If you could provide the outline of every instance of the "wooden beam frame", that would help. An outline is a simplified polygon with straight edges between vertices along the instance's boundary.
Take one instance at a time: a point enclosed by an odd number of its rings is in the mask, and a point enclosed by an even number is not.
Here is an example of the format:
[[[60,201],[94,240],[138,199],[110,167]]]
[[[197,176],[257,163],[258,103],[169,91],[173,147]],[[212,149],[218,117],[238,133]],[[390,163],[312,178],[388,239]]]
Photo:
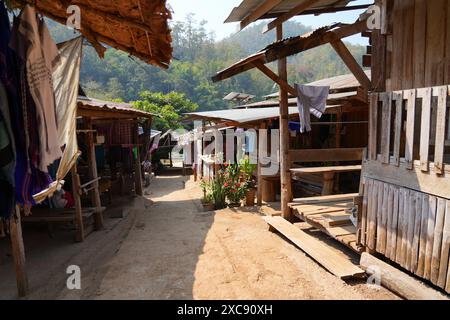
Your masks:
[[[264,33],[266,33],[271,30],[275,28],[279,25],[295,16],[300,14],[321,0],[305,0],[307,1],[301,3],[288,12],[280,16],[273,21],[264,27],[263,32]]]
[[[268,77],[273,81],[276,83],[284,90],[288,93],[295,97],[297,96],[297,91],[293,87],[289,85],[287,81],[281,78],[277,75],[263,63],[259,61],[254,61],[253,64],[256,67]]]
[[[346,65],[354,75],[356,78],[364,88],[364,89],[369,90],[371,87],[371,82],[369,78],[348,49],[342,41],[341,39],[337,39],[339,40],[329,42],[334,49],[341,58]]]
[[[339,27],[332,30],[324,31],[317,30],[314,34],[286,40],[268,47],[264,50],[248,57],[221,71],[212,77],[213,82],[221,81],[255,68],[255,62],[261,62],[265,64],[315,48],[328,43],[360,33],[367,30],[367,19],[363,19],[352,24]]]
[[[243,30],[245,27],[254,22],[270,11],[272,9],[283,1],[284,0],[267,0],[263,3],[255,10],[249,15],[243,19],[240,23],[240,30]]]
[[[288,121],[289,123],[289,115],[288,88],[284,85],[280,85],[280,131],[280,165],[281,199],[281,205],[282,217],[288,221],[292,221],[294,217],[289,204],[292,200],[292,193],[291,178],[289,160],[290,138]],[[287,59],[285,57],[278,60],[278,77],[281,81],[279,82],[287,84]],[[276,27],[277,40],[279,41],[283,39],[283,31],[282,24]]]
[[[89,178],[93,181],[92,189],[90,193],[92,205],[96,208],[95,216],[95,226],[96,230],[102,230],[104,225],[103,218],[103,214],[101,208],[102,207],[100,198],[97,167],[95,148],[94,139],[94,135],[92,123],[92,118],[83,118],[85,130],[90,130],[86,133],[87,151],[87,155],[89,166]]]

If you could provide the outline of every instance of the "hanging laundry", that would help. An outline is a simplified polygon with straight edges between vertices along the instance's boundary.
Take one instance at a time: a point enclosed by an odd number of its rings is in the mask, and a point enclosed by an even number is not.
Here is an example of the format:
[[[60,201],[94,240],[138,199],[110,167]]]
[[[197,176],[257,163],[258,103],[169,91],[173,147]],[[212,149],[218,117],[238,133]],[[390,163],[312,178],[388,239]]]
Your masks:
[[[289,131],[294,132],[300,132],[301,124],[300,122],[295,122],[291,121],[288,123]]]
[[[35,105],[37,119],[39,139],[39,169],[43,172],[47,172],[47,166],[62,156],[62,152],[59,144],[57,120],[55,110],[55,99],[52,78],[53,72],[60,62],[60,55],[55,43],[53,41],[44,20],[38,17],[34,7],[26,5],[19,15],[18,22],[10,40],[10,46],[26,64],[26,77],[28,88]]]
[[[153,141],[151,147],[149,151],[149,154],[151,154],[156,150],[159,148],[159,143],[161,138],[161,134],[157,135],[157,136],[153,138]]]
[[[307,86],[303,85],[295,84],[295,88],[297,92],[297,104],[299,112],[300,118],[300,132],[302,133],[311,131],[310,113],[312,113],[315,117],[320,118],[325,111],[330,87],[328,86]]]
[[[58,141],[59,146],[66,146],[56,174],[56,181],[49,186],[49,188],[33,196],[38,203],[42,201],[56,191],[63,182],[63,180],[75,163],[79,155],[76,132],[76,124],[77,102],[80,70],[82,51],[82,36],[58,45],[60,52],[61,63],[56,69],[53,74],[53,82],[55,90],[56,104],[56,114],[59,126],[58,129]]]

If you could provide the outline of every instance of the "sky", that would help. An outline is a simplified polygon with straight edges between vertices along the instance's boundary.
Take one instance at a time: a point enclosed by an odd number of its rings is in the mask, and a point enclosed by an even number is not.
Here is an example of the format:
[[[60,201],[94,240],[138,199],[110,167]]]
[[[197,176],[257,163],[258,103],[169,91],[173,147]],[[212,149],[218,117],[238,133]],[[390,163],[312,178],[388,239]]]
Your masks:
[[[197,20],[205,20],[208,22],[206,26],[207,29],[214,32],[218,41],[238,31],[238,23],[230,23],[224,24],[223,22],[228,16],[232,9],[240,4],[242,0],[168,0],[169,5],[171,6],[174,12],[173,17],[174,22],[184,20],[187,14],[194,13]],[[361,11],[353,11],[329,14],[325,14],[318,16],[309,15],[300,17],[296,17],[291,20],[298,21],[307,26],[311,26],[315,28],[330,24],[334,22],[338,22],[351,23],[356,21]],[[367,39],[361,38],[359,35],[344,39],[352,43],[367,45]],[[373,0],[358,0],[351,3],[351,5],[373,3]]]

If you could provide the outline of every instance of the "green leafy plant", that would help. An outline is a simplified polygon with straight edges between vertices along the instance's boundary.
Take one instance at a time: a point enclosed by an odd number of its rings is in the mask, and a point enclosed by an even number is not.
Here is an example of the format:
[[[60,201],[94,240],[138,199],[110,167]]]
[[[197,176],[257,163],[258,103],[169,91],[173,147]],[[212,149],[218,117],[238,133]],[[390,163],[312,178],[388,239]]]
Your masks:
[[[224,186],[225,182],[225,176],[223,171],[219,170],[210,185],[211,197],[215,205],[215,209],[217,210],[224,209],[226,206],[226,191]]]
[[[256,187],[256,183],[254,175],[254,173],[257,169],[257,165],[250,162],[250,158],[247,156],[241,160],[239,164],[240,171],[241,173],[247,188],[251,189]]]

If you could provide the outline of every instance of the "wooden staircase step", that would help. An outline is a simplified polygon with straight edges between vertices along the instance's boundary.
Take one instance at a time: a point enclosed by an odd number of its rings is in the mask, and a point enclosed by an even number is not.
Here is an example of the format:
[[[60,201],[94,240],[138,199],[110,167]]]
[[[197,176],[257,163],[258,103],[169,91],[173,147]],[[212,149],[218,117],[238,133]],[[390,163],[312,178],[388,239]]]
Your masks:
[[[331,273],[342,279],[347,279],[355,277],[359,277],[364,275],[364,271],[355,265],[336,250],[329,247],[320,241],[301,230],[281,217],[267,217],[262,217],[268,224],[279,232],[288,239],[295,245],[315,260]]]

